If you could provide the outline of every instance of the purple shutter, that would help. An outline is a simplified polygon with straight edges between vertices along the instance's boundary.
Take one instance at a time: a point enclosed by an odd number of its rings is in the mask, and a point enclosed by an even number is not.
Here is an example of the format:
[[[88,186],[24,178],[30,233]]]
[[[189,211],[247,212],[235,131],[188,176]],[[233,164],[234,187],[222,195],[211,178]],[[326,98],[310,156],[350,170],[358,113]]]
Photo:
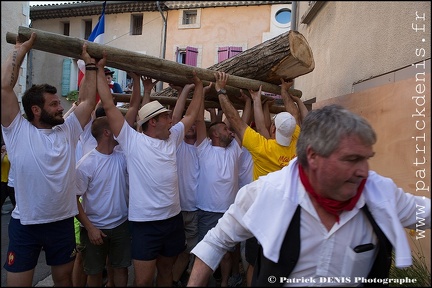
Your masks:
[[[234,57],[236,55],[242,52],[242,47],[229,47],[228,59],[229,58]]]
[[[197,66],[198,49],[193,47],[188,47],[190,46],[186,47],[186,63],[184,64],[192,66]]]
[[[218,50],[218,63],[223,61],[229,58],[229,47],[219,47]]]

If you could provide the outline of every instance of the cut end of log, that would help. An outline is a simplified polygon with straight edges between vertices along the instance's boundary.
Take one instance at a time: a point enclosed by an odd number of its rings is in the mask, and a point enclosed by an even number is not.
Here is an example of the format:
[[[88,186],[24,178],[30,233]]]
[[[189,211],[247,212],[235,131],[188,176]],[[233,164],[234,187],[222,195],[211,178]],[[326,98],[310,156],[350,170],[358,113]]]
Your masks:
[[[313,70],[315,66],[312,50],[304,36],[300,33],[296,31],[291,30],[289,34],[290,50],[293,57],[294,57],[307,68],[310,70],[312,69]]]
[[[291,30],[288,35],[290,53],[270,69],[268,76],[269,79],[267,81],[271,83],[276,83],[280,82],[280,78],[287,79],[293,79],[302,75],[309,73],[314,70],[315,64],[313,56],[312,50],[309,45],[304,36],[300,33],[296,31]]]

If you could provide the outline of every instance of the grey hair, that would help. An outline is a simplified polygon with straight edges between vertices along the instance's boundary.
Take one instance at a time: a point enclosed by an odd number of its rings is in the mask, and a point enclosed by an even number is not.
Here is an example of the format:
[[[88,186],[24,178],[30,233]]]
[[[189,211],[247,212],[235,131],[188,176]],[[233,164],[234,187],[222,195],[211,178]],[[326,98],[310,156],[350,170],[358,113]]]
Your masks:
[[[331,155],[338,147],[342,139],[347,136],[356,135],[362,140],[365,145],[372,145],[376,143],[377,138],[375,132],[369,123],[362,117],[353,113],[339,105],[332,104],[309,112],[304,119],[302,123],[301,129],[296,148],[299,163],[304,167],[308,167],[307,154],[307,148],[310,147],[320,156],[327,157]]]

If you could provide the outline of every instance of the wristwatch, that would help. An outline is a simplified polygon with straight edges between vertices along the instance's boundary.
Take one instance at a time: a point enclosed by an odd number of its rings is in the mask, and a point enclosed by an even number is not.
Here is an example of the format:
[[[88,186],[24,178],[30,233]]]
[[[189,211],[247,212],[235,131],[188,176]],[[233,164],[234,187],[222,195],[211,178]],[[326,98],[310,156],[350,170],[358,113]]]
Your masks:
[[[225,89],[221,89],[217,91],[217,95],[223,94],[227,95],[227,91]]]

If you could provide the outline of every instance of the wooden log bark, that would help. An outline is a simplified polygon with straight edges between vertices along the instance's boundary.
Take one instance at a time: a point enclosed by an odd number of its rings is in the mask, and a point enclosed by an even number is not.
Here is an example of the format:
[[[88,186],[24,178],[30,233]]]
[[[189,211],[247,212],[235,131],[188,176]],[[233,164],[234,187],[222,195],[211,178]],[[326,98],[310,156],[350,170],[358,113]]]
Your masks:
[[[313,58],[312,51],[304,38],[299,32],[289,31],[217,64],[205,69],[189,66],[175,62],[91,42],[88,43],[88,51],[94,58],[101,58],[104,50],[108,53],[107,65],[126,71],[133,71],[149,77],[173,84],[182,85],[189,83],[193,70],[197,71],[197,75],[202,79],[205,85],[214,81],[213,71],[223,71],[230,74],[227,89],[229,96],[235,106],[243,105],[238,99],[239,88],[257,90],[261,84],[264,91],[280,95],[280,87],[275,84],[280,84],[280,78],[294,78],[313,71],[315,65]],[[80,58],[82,46],[85,40],[20,26],[19,33],[23,40],[27,40],[33,31],[38,35],[34,45],[33,49],[75,58]],[[155,97],[174,96],[171,87],[155,94]],[[16,34],[8,32],[6,36],[6,42],[14,44],[16,40]],[[273,113],[281,109],[280,105],[274,104],[269,110]],[[301,97],[301,90],[291,89],[292,94]],[[209,98],[217,102],[217,96],[213,90]]]
[[[280,78],[287,79],[292,79],[311,72],[315,69],[315,64],[312,51],[308,43],[302,34],[296,31],[291,30],[244,51],[240,54],[209,67],[210,70],[221,71],[234,75],[280,85]],[[168,87],[163,90],[156,93],[157,96],[178,96],[175,90]],[[239,95],[238,89],[234,91],[227,90],[232,104],[241,104],[236,96]],[[285,109],[276,103],[269,109],[273,113],[277,113]],[[301,91],[294,89],[290,89],[291,94],[301,98]],[[217,97],[214,92],[208,99],[218,101]]]
[[[107,65],[116,68],[126,71],[132,71],[162,81],[179,85],[184,85],[190,83],[194,70],[200,79],[205,81],[210,82],[214,81],[214,71],[182,64],[176,62],[158,58],[135,52],[99,44],[98,43],[88,42],[87,50],[90,55],[95,58],[102,58],[104,51],[107,53]],[[34,49],[69,57],[80,59],[82,48],[85,40],[73,37],[48,32],[19,25],[18,34],[22,42],[30,38],[31,33],[35,32],[37,36],[33,48]],[[227,84],[237,91],[237,88],[258,90],[261,84],[263,91],[280,94],[280,87],[274,84],[232,75],[231,74]],[[15,41],[9,42],[12,38],[10,34],[6,37],[9,43],[14,43]]]

